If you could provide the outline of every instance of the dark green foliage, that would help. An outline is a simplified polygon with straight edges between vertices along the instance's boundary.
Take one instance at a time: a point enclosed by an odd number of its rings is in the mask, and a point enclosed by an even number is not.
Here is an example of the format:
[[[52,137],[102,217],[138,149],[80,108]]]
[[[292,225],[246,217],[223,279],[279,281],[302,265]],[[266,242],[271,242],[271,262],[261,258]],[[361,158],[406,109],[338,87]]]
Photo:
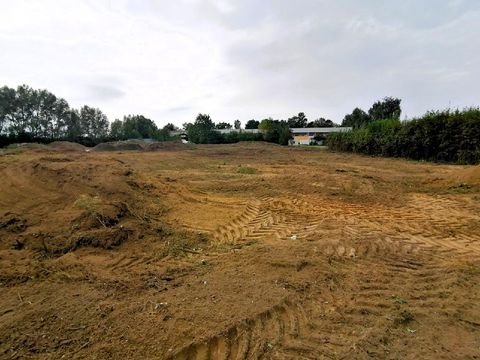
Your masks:
[[[394,119],[399,120],[401,113],[401,99],[390,97],[386,97],[381,101],[375,102],[369,110],[369,115],[373,121],[387,119]]]
[[[176,130],[173,124],[168,124],[162,129],[158,129],[156,125],[152,120],[147,118],[142,115],[129,115],[124,117],[123,121],[117,119],[111,124],[110,133],[110,137],[117,140],[138,139],[155,139],[161,141],[173,140],[169,133]]]
[[[258,129],[258,127],[260,123],[259,121],[252,119],[248,121],[247,122],[245,125],[245,129]]]
[[[259,126],[259,129],[263,130],[264,138],[265,141],[275,143],[282,145],[287,145],[292,136],[288,122],[281,120],[275,120],[271,119],[263,119]]]
[[[216,143],[218,137],[213,132],[215,125],[208,114],[198,114],[198,115],[194,123],[189,123],[184,125],[189,141],[199,144],[203,144],[212,143]]]
[[[341,126],[346,127],[352,127],[355,129],[361,128],[366,126],[371,122],[371,118],[366,112],[359,108],[355,108],[352,113],[345,116],[342,122]]]
[[[109,123],[106,115],[102,113],[100,109],[96,108],[92,108],[86,105],[81,108],[80,113],[80,122],[82,125],[83,133],[86,137],[93,138],[106,138],[108,134],[109,128]]]
[[[172,124],[167,124],[164,128],[159,130],[153,121],[141,115],[129,115],[124,117],[123,121],[116,119],[110,126],[106,116],[100,109],[83,106],[80,110],[72,109],[64,99],[58,97],[46,90],[35,90],[25,84],[16,89],[12,89],[6,86],[0,88],[0,147],[17,142],[31,142],[46,143],[56,140],[63,140],[74,141],[89,146],[93,146],[104,141],[123,140],[133,138],[151,138],[163,141],[174,139],[169,135],[171,131],[179,130]]]
[[[96,143],[110,136],[107,117],[99,110],[85,106],[79,111],[70,108],[66,100],[58,97],[46,90],[37,90],[25,85],[12,89],[5,86],[0,89],[0,133],[2,137],[1,142],[2,146],[12,142],[47,142],[57,139],[76,141],[83,143]]]
[[[303,128],[307,126],[308,120],[303,112],[301,112],[297,115],[292,117],[287,120],[288,126],[291,128]]]
[[[332,150],[347,151],[376,155],[398,157],[404,157],[419,160],[437,161],[470,164],[480,164],[480,108],[470,108],[462,111],[458,110],[450,110],[430,112],[420,118],[402,122],[393,119],[374,121],[364,128],[357,129],[350,132],[330,134],[327,138],[327,144]]]
[[[263,130],[261,133],[253,133],[242,131],[241,129],[223,134],[218,131],[218,125],[216,126],[208,115],[199,114],[194,123],[188,123],[184,124],[184,129],[186,130],[189,141],[200,144],[208,144],[235,143],[241,141],[264,141],[278,143],[284,145],[288,145],[288,141],[291,137],[291,133],[286,122],[272,119],[265,119],[258,127]]]
[[[401,99],[390,97],[385,97],[383,100],[375,102],[369,110],[368,113],[359,108],[355,108],[352,113],[345,116],[342,122],[342,127],[351,127],[355,129],[366,127],[372,122],[379,120],[391,119],[398,120],[400,119],[401,111]]]
[[[221,123],[216,124],[215,128],[218,129],[231,129],[232,127],[232,125],[228,123],[224,122],[219,122]]]
[[[322,118],[322,117],[306,124],[307,129],[308,128],[321,127],[334,127],[339,126],[332,121],[333,120]]]

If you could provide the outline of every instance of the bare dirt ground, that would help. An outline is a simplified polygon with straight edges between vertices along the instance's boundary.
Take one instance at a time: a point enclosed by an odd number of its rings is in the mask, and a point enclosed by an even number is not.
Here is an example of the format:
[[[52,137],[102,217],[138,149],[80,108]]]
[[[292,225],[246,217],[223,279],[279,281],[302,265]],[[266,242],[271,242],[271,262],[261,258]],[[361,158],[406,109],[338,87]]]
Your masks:
[[[330,153],[324,150],[292,149],[269,144],[245,144],[179,147],[150,152],[129,152],[87,153],[72,146],[64,152],[61,146],[0,153],[0,359],[15,359],[480,359],[480,167],[443,165]]]

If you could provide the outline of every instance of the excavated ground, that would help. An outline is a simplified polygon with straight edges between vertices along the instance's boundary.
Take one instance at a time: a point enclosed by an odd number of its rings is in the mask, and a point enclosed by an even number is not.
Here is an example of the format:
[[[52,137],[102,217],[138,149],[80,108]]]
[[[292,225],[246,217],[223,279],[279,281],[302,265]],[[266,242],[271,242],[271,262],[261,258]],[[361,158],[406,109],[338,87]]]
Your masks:
[[[88,152],[72,146],[67,152],[60,147],[4,151],[0,156],[0,358],[11,359],[373,359],[480,359],[480,167],[454,166],[331,153],[321,149],[297,149],[257,143],[231,145],[178,147],[149,152]]]

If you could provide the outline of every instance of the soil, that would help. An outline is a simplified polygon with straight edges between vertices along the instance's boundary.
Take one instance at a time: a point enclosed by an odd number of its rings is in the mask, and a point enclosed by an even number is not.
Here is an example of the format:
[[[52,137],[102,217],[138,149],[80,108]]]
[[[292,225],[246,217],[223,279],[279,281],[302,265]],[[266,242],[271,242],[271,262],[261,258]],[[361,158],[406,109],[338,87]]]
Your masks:
[[[90,152],[47,149],[0,153],[0,359],[454,359],[480,359],[480,167],[456,166],[332,153],[322,149],[290,148],[258,143],[233,144],[171,148],[149,152]]]

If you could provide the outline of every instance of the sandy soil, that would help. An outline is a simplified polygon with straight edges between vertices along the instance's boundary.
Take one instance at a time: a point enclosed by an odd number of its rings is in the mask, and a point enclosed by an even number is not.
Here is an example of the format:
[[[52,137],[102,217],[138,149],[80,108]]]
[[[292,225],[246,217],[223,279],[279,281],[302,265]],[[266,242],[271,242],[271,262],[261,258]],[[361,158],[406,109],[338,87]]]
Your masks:
[[[89,153],[48,148],[0,153],[0,358],[10,359],[476,359],[480,359],[480,167],[435,164],[330,153],[324,150],[296,149],[258,143],[177,148],[166,151]]]

